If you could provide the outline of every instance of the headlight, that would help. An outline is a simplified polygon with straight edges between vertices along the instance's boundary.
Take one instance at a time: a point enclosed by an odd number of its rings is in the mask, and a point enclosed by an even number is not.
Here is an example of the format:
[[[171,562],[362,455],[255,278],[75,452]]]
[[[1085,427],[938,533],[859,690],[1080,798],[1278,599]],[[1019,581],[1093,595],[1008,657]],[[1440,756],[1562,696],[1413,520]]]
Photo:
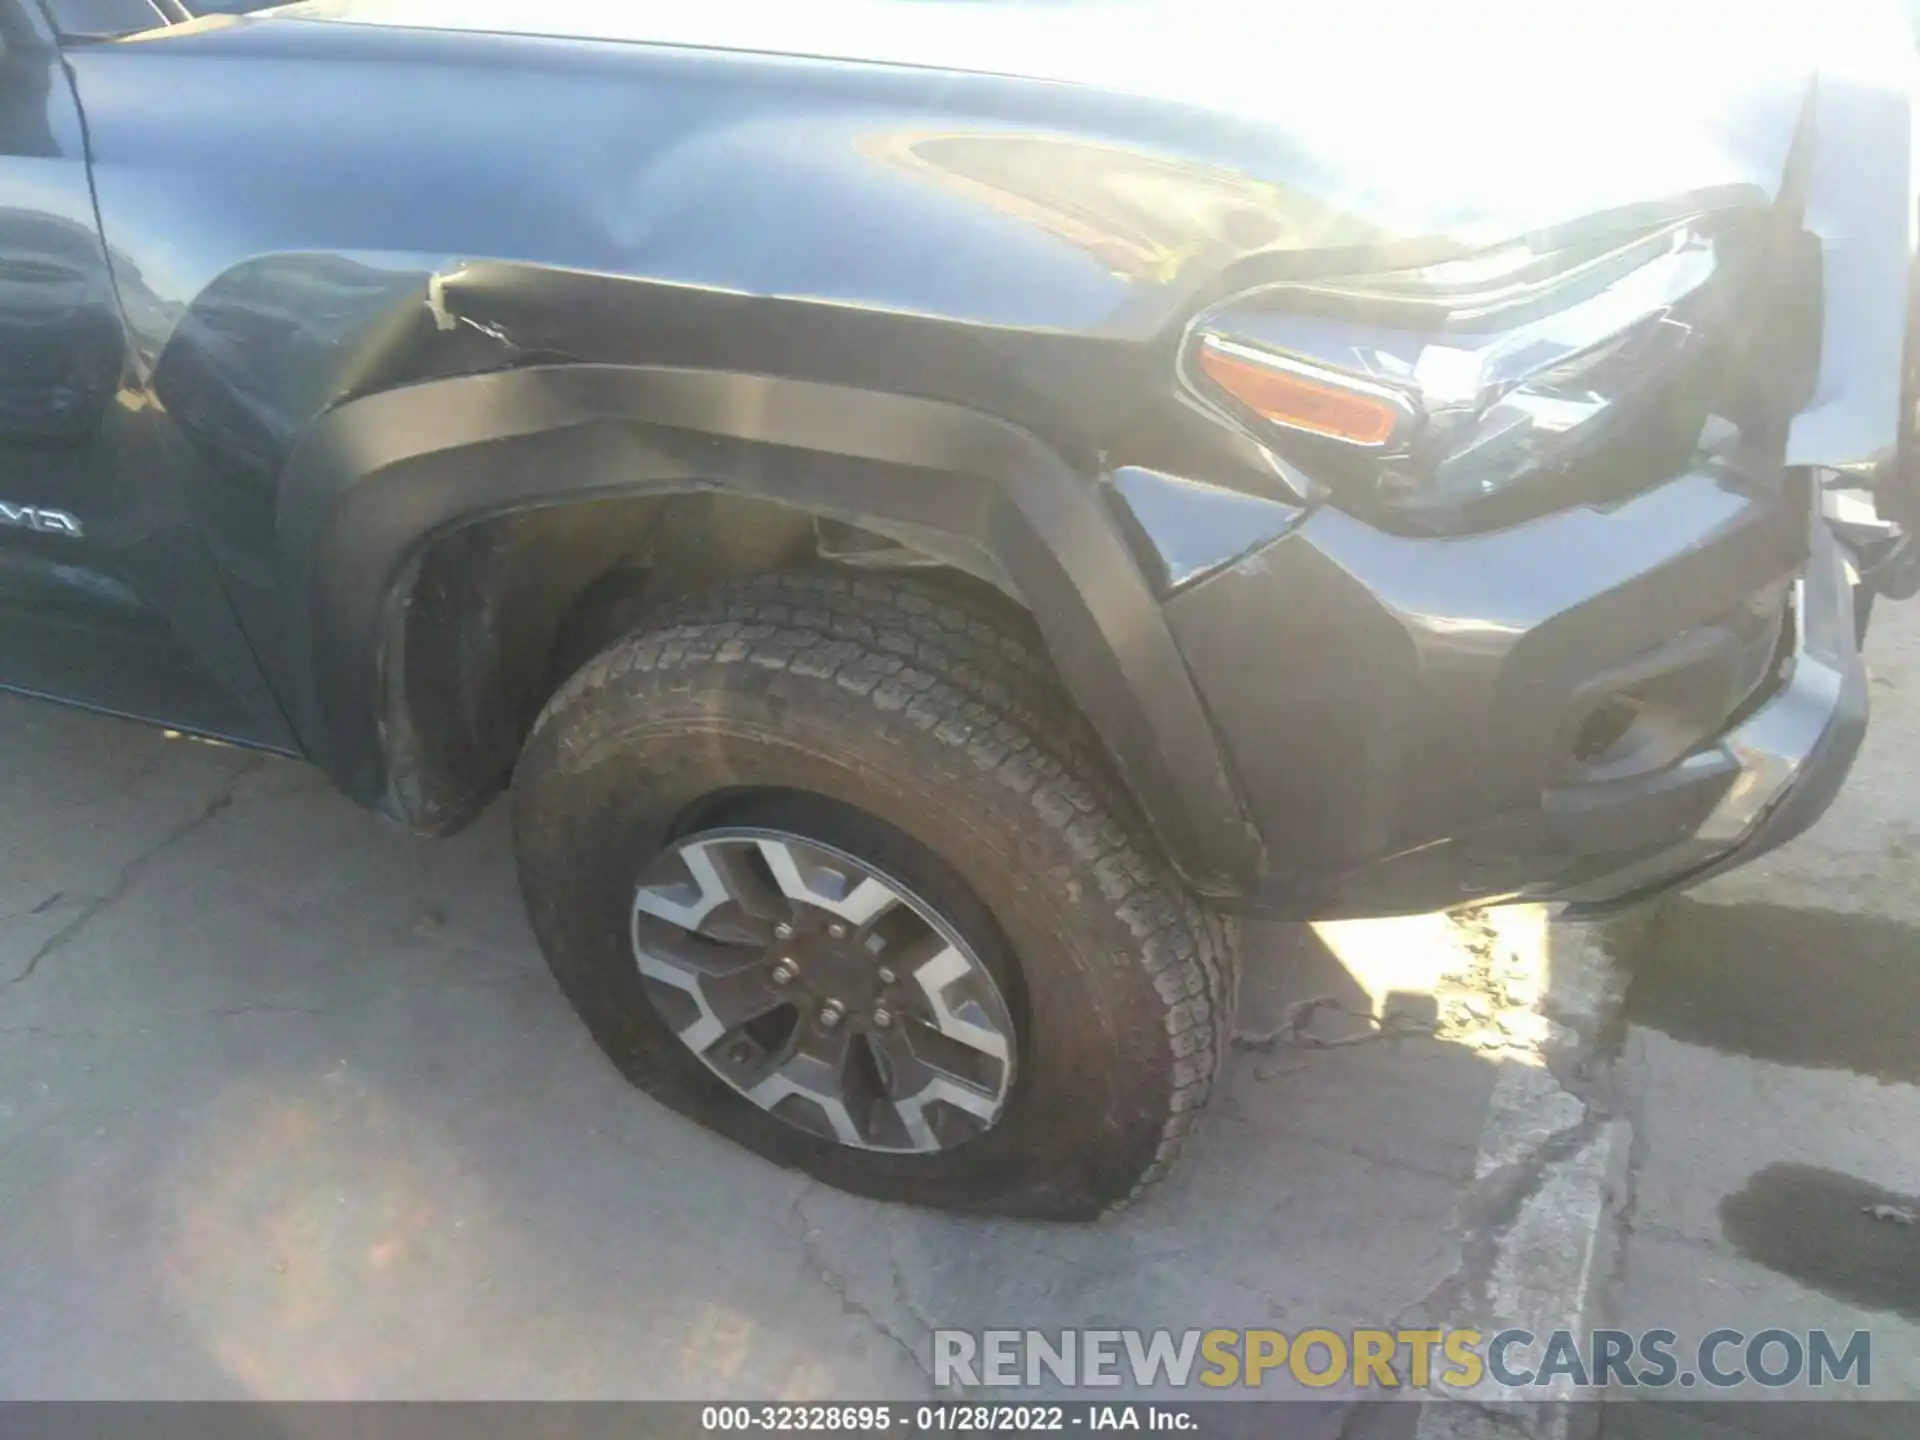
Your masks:
[[[1714,367],[1704,362],[1716,331],[1720,262],[1717,240],[1696,220],[1578,250],[1513,246],[1482,256],[1388,274],[1276,285],[1233,299],[1202,315],[1190,332],[1182,371],[1191,395],[1245,427],[1316,480],[1362,489],[1373,503],[1436,517],[1484,511],[1534,486],[1565,504],[1628,477],[1600,473],[1625,466],[1643,485],[1675,472],[1707,435],[1710,440]]]

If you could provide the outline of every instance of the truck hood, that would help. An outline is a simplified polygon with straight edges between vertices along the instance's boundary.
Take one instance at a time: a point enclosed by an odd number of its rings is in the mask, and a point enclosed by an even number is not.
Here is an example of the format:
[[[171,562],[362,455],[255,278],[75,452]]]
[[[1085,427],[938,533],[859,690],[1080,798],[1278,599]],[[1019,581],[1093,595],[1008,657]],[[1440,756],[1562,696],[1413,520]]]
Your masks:
[[[1812,78],[1824,68],[1884,67],[1887,50],[1912,51],[1897,11],[1872,2],[1767,7],[1763,23],[1746,0],[1622,0],[1603,6],[1473,0],[1410,7],[1405,0],[813,0],[626,0],[311,0],[268,13],[311,20],[726,50],[925,69],[930,107],[940,103],[940,71],[1002,76],[1165,102],[1245,136],[1250,126],[1266,130],[1289,151],[1288,172],[1387,234],[1449,237],[1477,244],[1670,197],[1696,197],[1703,205],[1762,201],[1776,193]]]

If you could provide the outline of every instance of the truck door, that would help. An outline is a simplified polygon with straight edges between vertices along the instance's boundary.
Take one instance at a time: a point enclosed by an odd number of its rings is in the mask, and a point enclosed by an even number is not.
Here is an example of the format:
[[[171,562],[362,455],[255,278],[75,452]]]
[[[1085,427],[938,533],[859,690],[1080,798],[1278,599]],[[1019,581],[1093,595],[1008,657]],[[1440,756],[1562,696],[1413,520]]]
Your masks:
[[[0,0],[0,685],[251,744],[291,749],[291,739],[179,497],[171,472],[174,458],[137,385],[124,383],[134,362],[92,200],[82,120],[54,34],[32,0]]]

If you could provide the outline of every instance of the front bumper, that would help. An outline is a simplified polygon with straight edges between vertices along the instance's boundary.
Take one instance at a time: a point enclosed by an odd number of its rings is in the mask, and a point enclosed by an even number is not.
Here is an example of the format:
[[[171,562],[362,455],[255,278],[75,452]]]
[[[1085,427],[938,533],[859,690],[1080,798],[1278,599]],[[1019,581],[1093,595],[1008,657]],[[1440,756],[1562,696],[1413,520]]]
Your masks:
[[[1600,909],[1701,880],[1749,861],[1802,833],[1820,818],[1840,790],[1864,736],[1868,712],[1867,673],[1856,647],[1853,588],[1836,541],[1822,524],[1815,527],[1808,568],[1793,588],[1794,645],[1783,685],[1748,718],[1684,763],[1699,773],[1732,767],[1734,778],[1706,818],[1686,838],[1615,873],[1559,895],[1585,909]]]
[[[1756,483],[1726,472],[1689,474],[1608,509],[1579,508],[1493,534],[1435,539],[1388,536],[1334,510],[1318,511],[1289,535],[1167,601],[1167,615],[1228,750],[1272,863],[1250,909],[1305,918],[1391,914],[1515,898],[1607,906],[1703,878],[1776,846],[1813,824],[1836,794],[1864,734],[1867,695],[1843,556],[1805,488],[1776,472]],[[1614,713],[1618,737],[1594,725]]]

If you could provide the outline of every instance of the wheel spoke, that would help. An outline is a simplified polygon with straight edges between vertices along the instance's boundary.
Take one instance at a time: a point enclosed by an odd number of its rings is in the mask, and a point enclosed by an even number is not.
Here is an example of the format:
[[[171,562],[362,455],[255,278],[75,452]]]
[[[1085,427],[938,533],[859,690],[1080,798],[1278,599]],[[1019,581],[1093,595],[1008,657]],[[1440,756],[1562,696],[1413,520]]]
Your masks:
[[[923,994],[939,1031],[950,1039],[1004,1062],[1011,1053],[1007,1036],[977,998],[967,992],[980,976],[978,966],[937,933],[930,934],[902,950],[895,962],[895,968],[915,981]]]
[[[686,877],[640,887],[635,898],[635,911],[734,945],[764,945],[771,939],[773,927],[790,917],[792,908],[786,897],[773,886],[753,861],[754,847],[750,841],[719,839],[685,845],[676,855]]]
[[[944,1102],[990,1123],[998,1113],[999,1103],[995,1092],[941,1066],[927,1052],[931,1047],[916,1042],[915,1030],[921,1028],[917,1022],[907,1021],[887,1031],[876,1031],[871,1038],[888,1065],[891,1103],[915,1149],[933,1150],[941,1147],[926,1114],[927,1107],[937,1102]]]
[[[796,1032],[794,1050],[747,1092],[745,1097],[771,1110],[793,1095],[802,1097],[822,1111],[836,1138],[843,1144],[862,1145],[866,1137],[847,1105],[846,1079],[850,1066],[851,1033],[844,1027],[828,1031],[803,1022]]]
[[[722,872],[715,862],[712,845],[699,844],[683,847],[677,855],[687,872],[687,878],[643,887],[636,892],[634,910],[690,931],[697,931],[716,908],[731,898]]]
[[[745,842],[714,841],[705,847],[726,892],[744,914],[769,925],[788,918],[791,908],[785,896],[767,882],[766,878],[750,858],[754,848]]]
[[[758,961],[748,961],[725,973],[707,979],[702,988],[708,1004],[715,1017],[730,1031],[792,1002],[792,997],[772,981],[768,966]]]
[[[849,1115],[866,1144],[884,1144],[897,1138],[899,1124],[894,1114],[891,1100],[874,1063],[870,1036],[858,1035],[851,1043],[843,1075],[843,1097]]]
[[[773,984],[765,963],[759,958],[664,925],[647,925],[636,922],[634,941],[636,958],[642,975],[685,992],[698,1008],[696,1018],[678,1033],[682,1041],[702,1054],[730,1031],[789,1002],[789,997]]]
[[[757,841],[762,856],[781,891],[793,901],[829,911],[857,929],[867,925],[899,901],[894,891],[876,877],[850,875],[842,863],[805,845],[763,837]]]

